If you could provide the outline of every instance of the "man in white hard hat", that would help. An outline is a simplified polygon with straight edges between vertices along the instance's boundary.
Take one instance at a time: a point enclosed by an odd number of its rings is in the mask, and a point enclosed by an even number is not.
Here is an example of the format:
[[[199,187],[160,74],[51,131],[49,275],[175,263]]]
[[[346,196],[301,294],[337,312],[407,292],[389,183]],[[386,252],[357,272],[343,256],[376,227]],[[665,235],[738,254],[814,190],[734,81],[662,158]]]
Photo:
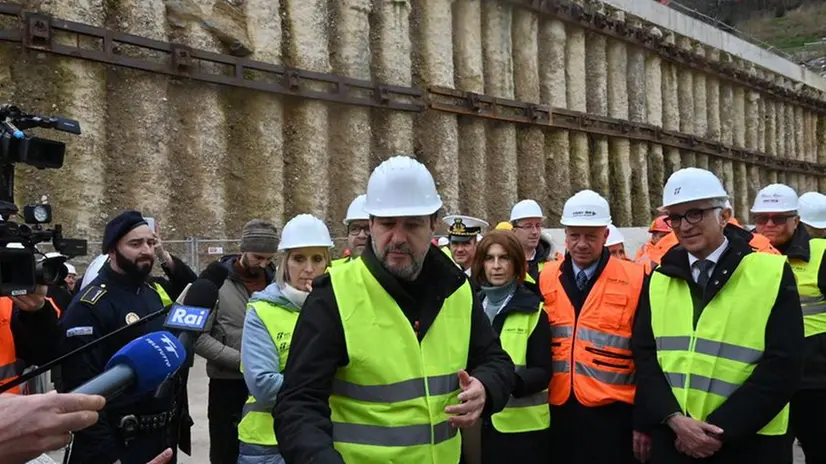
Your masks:
[[[443,218],[443,222],[448,225],[448,233],[451,255],[455,263],[464,271],[466,275],[470,276],[470,272],[471,264],[475,255],[479,232],[485,227],[490,226],[487,222],[480,219],[468,216],[456,215],[450,215]]]
[[[624,245],[624,236],[618,228],[612,224],[608,225],[609,234],[605,246],[607,247],[610,254],[619,259],[628,260]]]
[[[725,206],[728,196],[719,179],[710,171],[687,167],[671,174],[664,188],[662,209],[680,244],[669,250],[647,281],[636,317],[632,346],[637,368],[638,425],[651,428],[652,463],[786,463],[791,457],[791,443],[787,438],[788,404],[799,381],[803,355],[803,329],[798,295],[792,270],[783,257],[754,251],[743,238],[726,227],[732,211]]]
[[[528,273],[525,281],[536,283],[539,279],[539,275],[547,261],[552,260],[553,250],[552,242],[542,234],[545,216],[539,204],[535,200],[527,199],[519,202],[513,206],[510,216],[510,221],[513,227],[513,231],[522,245],[528,261]]]
[[[360,258],[345,266],[337,266],[313,282],[313,288],[300,313],[292,339],[289,358],[273,414],[281,453],[287,462],[386,464],[390,462],[432,463],[458,463],[462,444],[457,429],[473,426],[482,413],[491,414],[502,410],[509,399],[514,375],[512,362],[503,349],[465,275],[448,257],[431,244],[441,203],[433,178],[424,165],[409,157],[397,156],[384,161],[370,174],[365,210],[370,216],[371,241]]]
[[[797,194],[791,187],[781,184],[772,184],[762,189],[756,196],[752,212],[757,231],[770,239],[773,246],[786,256],[796,277],[802,308],[806,343],[803,375],[799,387],[791,401],[790,422],[793,433],[797,438],[809,462],[826,462],[826,372],[826,296],[826,258],[826,239],[812,239],[798,214],[799,202]]]
[[[803,224],[806,230],[812,238],[826,238],[826,196],[818,192],[807,192],[800,196],[798,203],[798,211],[800,215],[800,220]]]
[[[582,190],[565,202],[561,222],[565,229],[567,252],[563,260],[546,264],[540,276],[539,285],[551,325],[554,372],[550,383],[551,433],[551,447],[558,462],[574,464],[608,463],[617,464],[635,463],[635,455],[643,459],[647,457],[647,442],[644,435],[634,432],[632,421],[635,393],[635,369],[630,346],[634,318],[644,281],[643,267],[631,262],[613,257],[605,246],[611,222],[609,204],[603,197],[591,190]]]
[[[343,222],[347,228],[347,234],[348,246],[344,253],[344,257],[332,261],[331,266],[347,263],[360,256],[365,248],[368,242],[370,232],[369,223],[369,216],[364,210],[366,195],[363,194],[358,196],[353,200],[348,208],[347,215]]]

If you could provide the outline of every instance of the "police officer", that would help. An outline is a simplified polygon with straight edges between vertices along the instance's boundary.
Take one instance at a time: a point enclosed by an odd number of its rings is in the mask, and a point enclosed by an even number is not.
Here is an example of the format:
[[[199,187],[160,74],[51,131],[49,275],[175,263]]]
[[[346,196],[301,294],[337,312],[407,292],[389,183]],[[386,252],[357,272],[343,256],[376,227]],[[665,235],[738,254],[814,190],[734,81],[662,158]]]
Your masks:
[[[164,257],[163,268],[169,279],[149,284],[147,280],[154,264],[159,240],[138,211],[126,211],[109,222],[104,230],[103,251],[109,258],[93,281],[77,295],[61,320],[64,337],[61,351],[69,352],[139,320],[171,303],[196,276],[183,262],[160,249],[157,254]],[[185,416],[187,429],[191,422],[186,413],[185,385],[180,385],[155,399],[152,395],[141,397],[120,396],[108,402],[96,425],[77,433],[66,460],[70,463],[147,463],[168,447],[178,446],[178,429]],[[146,323],[136,324],[133,328],[69,359],[62,366],[63,380],[66,391],[75,388],[102,372],[106,363],[116,351],[135,338],[162,329],[163,318],[156,318]],[[188,451],[188,430],[181,436],[180,449]]]

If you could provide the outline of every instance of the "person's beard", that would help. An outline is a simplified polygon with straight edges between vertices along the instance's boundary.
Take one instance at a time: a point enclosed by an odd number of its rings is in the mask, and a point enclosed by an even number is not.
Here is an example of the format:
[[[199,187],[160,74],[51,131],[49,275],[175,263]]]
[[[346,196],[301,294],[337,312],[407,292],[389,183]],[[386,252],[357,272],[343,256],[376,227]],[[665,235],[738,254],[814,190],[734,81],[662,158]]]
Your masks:
[[[138,280],[145,280],[149,275],[154,265],[154,258],[150,257],[141,260],[140,265],[135,261],[130,260],[116,249],[115,252],[116,265],[128,276]]]
[[[250,277],[258,277],[264,270],[259,267],[255,266],[255,267],[249,265],[248,259],[247,259],[246,255],[242,255],[240,261],[241,266]]]
[[[391,244],[386,246],[381,252],[375,242],[372,242],[373,251],[387,271],[398,278],[408,281],[413,281],[417,279],[421,272],[423,266],[424,258],[419,259],[413,254],[408,245],[404,244],[400,245],[395,245]],[[391,250],[408,254],[411,258],[411,262],[406,266],[400,269],[392,269],[386,261],[386,256]]]

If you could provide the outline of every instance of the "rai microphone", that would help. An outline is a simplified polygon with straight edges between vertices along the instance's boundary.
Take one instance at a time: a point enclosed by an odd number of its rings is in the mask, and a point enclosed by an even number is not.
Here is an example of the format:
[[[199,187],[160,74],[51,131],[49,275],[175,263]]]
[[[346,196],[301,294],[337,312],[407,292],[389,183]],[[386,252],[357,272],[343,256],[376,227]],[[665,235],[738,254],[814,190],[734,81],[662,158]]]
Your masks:
[[[182,366],[187,358],[184,345],[168,331],[158,331],[136,338],[122,348],[109,360],[103,373],[95,377],[72,391],[72,393],[79,393],[104,396],[107,401],[122,393],[138,396],[153,391]]]
[[[185,295],[181,304],[177,304],[172,307],[164,324],[165,328],[179,332],[178,338],[191,356],[195,339],[205,328],[211,311],[218,302],[219,294],[219,289],[228,275],[228,269],[218,262],[213,262],[201,274],[198,279],[185,289]]]

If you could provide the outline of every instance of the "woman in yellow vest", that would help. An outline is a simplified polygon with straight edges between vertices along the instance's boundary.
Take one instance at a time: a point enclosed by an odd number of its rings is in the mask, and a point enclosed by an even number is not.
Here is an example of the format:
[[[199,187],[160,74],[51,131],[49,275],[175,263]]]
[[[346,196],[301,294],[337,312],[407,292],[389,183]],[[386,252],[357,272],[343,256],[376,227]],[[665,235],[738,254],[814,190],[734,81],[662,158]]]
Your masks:
[[[262,291],[253,294],[247,308],[242,340],[241,357],[244,379],[251,394],[244,407],[239,428],[240,447],[238,464],[281,464],[285,462],[279,453],[273,426],[272,411],[277,395],[283,382],[283,375],[292,336],[299,312],[312,287],[312,280],[324,273],[330,262],[329,250],[333,245],[329,232],[323,221],[308,214],[300,214],[289,221],[284,227],[278,249],[284,254],[276,272],[276,281]]]
[[[548,406],[548,386],[552,373],[551,334],[549,323],[542,306],[542,300],[534,284],[526,283],[527,263],[522,247],[512,231],[494,230],[484,236],[478,246],[472,265],[472,277],[481,286],[480,301],[494,328],[499,335],[503,349],[509,354],[516,368],[516,375],[511,397],[504,410],[485,419],[482,428],[482,462],[491,464],[509,462],[524,464],[546,464],[550,459],[547,434],[550,424],[550,412]]]

